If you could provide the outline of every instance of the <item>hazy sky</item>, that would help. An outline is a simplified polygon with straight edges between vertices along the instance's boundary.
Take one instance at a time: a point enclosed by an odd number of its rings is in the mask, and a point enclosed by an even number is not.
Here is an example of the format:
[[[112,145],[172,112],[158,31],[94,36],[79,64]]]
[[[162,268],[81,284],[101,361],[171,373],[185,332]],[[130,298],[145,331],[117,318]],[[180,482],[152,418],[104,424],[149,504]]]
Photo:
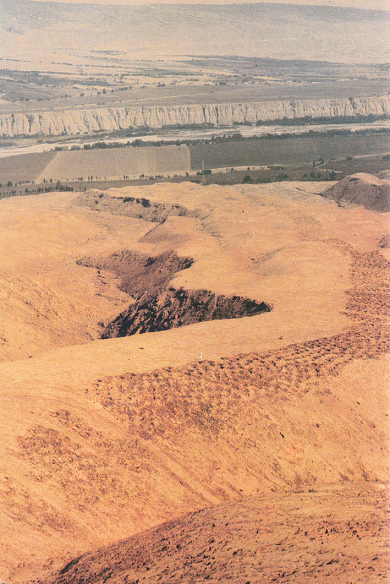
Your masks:
[[[265,2],[272,3],[292,4],[311,5],[323,5],[360,8],[373,9],[383,9],[390,10],[390,0],[265,0]],[[238,4],[252,2],[258,2],[258,0],[162,0],[76,0],[42,0],[45,1],[75,3],[124,4],[156,4],[167,3],[184,4],[189,3],[193,4],[202,3],[225,4],[230,3],[234,3]]]

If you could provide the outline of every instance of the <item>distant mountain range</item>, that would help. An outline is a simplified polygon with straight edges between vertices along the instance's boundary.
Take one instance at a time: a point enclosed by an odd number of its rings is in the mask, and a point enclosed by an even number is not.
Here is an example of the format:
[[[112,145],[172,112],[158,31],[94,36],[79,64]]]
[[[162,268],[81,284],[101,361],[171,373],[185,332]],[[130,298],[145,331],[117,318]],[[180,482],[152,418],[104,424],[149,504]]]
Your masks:
[[[163,58],[185,55],[233,55],[269,58],[322,60],[349,63],[382,63],[390,61],[389,46],[390,12],[344,8],[302,6],[285,4],[187,5],[106,6],[95,4],[70,4],[17,0],[0,0],[0,68],[12,69],[14,64],[25,62],[40,68],[51,59],[63,63],[74,57],[102,58],[105,52],[109,57],[140,59]]]

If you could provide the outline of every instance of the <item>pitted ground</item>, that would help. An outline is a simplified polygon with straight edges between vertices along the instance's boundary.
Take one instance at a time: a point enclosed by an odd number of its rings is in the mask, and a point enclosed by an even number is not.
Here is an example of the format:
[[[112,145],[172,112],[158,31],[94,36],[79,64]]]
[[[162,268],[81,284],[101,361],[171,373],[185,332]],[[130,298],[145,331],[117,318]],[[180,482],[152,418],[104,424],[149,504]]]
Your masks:
[[[188,209],[179,204],[172,204],[164,202],[152,201],[148,198],[141,196],[121,196],[119,194],[115,197],[98,190],[91,189],[74,199],[72,204],[90,208],[92,211],[102,212],[107,211],[113,214],[124,215],[130,217],[139,218],[157,223],[165,220],[170,216],[185,216],[189,214]]]
[[[78,584],[82,581],[95,584],[133,582],[188,584],[195,582],[258,584],[269,582],[310,584],[316,579],[322,583],[362,584],[386,582],[390,566],[387,549],[389,530],[387,519],[388,503],[386,486],[379,484],[361,483],[357,485],[336,486],[253,497],[198,512],[78,558],[47,579],[39,580],[43,584]]]
[[[54,195],[2,201],[0,261],[3,290],[17,291],[21,300],[4,299],[1,311],[8,320],[7,354],[15,360],[1,363],[1,436],[0,577],[5,581],[20,581],[60,566],[85,551],[108,544],[188,512],[251,495],[336,483],[385,480],[388,475],[388,362],[386,354],[388,250],[377,246],[387,232],[388,217],[362,209],[342,209],[309,192],[324,186],[305,183],[231,188],[165,185],[125,191],[122,195],[184,205],[193,217],[169,217],[161,224],[71,206],[72,195]],[[218,294],[243,296],[272,303],[273,311],[249,318],[200,323],[164,332],[87,342],[75,324],[96,322],[128,303],[128,296],[118,296],[120,281],[108,271],[76,265],[77,258],[99,254],[106,256],[125,249],[154,256],[174,250],[179,257],[192,257],[195,263],[169,280],[174,288],[206,289]],[[314,558],[321,552],[321,540],[313,540],[310,552]],[[353,580],[364,577],[362,565],[354,564]],[[41,294],[32,304],[32,280]],[[24,355],[39,352],[38,357],[23,361]],[[299,569],[299,553],[290,557]],[[317,572],[319,580],[332,563]],[[19,288],[11,277],[17,269]]]

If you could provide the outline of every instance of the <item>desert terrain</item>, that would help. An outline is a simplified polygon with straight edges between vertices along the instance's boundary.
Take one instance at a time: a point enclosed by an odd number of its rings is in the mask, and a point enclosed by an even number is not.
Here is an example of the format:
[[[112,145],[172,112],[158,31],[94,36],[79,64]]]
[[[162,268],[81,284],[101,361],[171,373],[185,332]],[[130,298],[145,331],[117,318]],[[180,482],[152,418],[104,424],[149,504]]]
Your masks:
[[[386,515],[383,508],[386,503],[386,491],[379,485],[361,485],[339,488],[334,486],[277,494],[248,497],[238,502],[226,504],[189,515],[129,539],[80,557],[52,576],[40,582],[51,583],[90,582],[168,582],[173,583],[206,582],[290,582],[311,583],[317,579],[323,582],[386,582],[388,573],[387,548],[383,534],[387,532]]]
[[[389,580],[389,276],[390,246],[389,115],[389,11],[281,4],[116,5],[0,0],[0,466],[0,582],[6,584],[201,583],[377,584]]]
[[[323,196],[330,183],[289,182],[260,185],[223,186],[182,183],[5,198],[0,201],[1,233],[1,452],[0,567],[3,582],[89,582],[163,581],[310,582],[315,578],[323,582],[379,582],[388,576],[388,533],[384,514],[388,495],[388,244],[388,213],[370,210],[370,197],[355,205]]]

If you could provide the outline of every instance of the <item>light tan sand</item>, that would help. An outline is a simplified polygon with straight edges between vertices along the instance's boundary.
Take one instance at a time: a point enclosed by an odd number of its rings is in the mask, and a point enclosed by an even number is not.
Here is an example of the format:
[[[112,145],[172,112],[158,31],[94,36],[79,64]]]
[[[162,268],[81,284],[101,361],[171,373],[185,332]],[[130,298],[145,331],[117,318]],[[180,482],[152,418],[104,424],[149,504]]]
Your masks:
[[[107,544],[187,512],[261,492],[282,491],[315,484],[387,479],[388,367],[384,334],[386,319],[386,251],[377,246],[388,230],[388,216],[361,209],[344,209],[313,194],[323,190],[324,184],[286,183],[282,185],[228,187],[168,184],[126,189],[117,195],[140,196],[159,202],[179,203],[189,209],[188,217],[170,217],[161,225],[72,205],[76,194],[53,194],[0,200],[1,355],[0,526],[0,578],[11,583],[36,576],[44,568],[54,567],[91,548]],[[274,310],[256,317],[200,323],[163,332],[100,341],[98,321],[113,318],[129,301],[113,274],[77,265],[79,257],[108,254],[125,248],[155,255],[171,250],[196,261],[170,283],[191,289],[204,288],[219,294],[235,294],[272,304]]]

